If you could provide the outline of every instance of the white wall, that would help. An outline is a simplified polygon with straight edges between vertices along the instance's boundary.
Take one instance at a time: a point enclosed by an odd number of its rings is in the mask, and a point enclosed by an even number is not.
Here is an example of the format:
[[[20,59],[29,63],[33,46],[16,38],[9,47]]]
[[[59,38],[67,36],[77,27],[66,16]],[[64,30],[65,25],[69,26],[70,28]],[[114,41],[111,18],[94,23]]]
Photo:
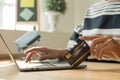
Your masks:
[[[0,0],[0,28],[2,24],[2,10],[3,0]]]
[[[42,34],[42,39],[40,43],[40,45],[46,46],[54,48],[65,48],[67,44],[67,42],[69,38],[70,34],[73,30],[74,26],[75,26],[81,23],[81,22],[83,18],[85,10],[86,12],[86,8],[87,8],[92,4],[90,3],[94,3],[95,0],[66,0],[67,4],[67,10],[65,14],[61,16],[59,21],[60,21],[58,25],[58,30],[59,28],[60,32],[54,33],[50,33],[40,32],[41,36]],[[14,42],[18,37],[24,33],[26,32],[20,31],[12,31],[4,30],[0,30],[0,34],[1,32],[3,36],[4,36],[7,43],[10,47],[10,49],[14,52],[16,52],[16,44],[15,46]],[[0,41],[0,53],[6,53],[6,52],[5,48],[4,48],[2,43]],[[42,25],[43,27],[47,25],[43,24]]]
[[[96,0],[75,0],[75,25],[77,25],[81,23],[83,21],[84,15],[87,9],[94,3],[95,3]]]
[[[84,14],[86,10],[90,5],[96,1],[97,0],[66,0],[67,4],[67,9],[65,13],[66,14],[61,15],[59,21],[58,26],[58,30],[61,32],[67,32],[71,33],[72,32],[74,27],[77,25],[78,25],[82,22],[84,15]],[[42,16],[41,14],[41,22],[42,20],[41,25],[42,29],[45,29],[49,27],[47,21],[47,17],[43,14],[45,13],[41,12]]]
[[[71,32],[73,30],[73,27],[75,22],[75,0],[66,0],[66,3],[67,3],[67,9],[66,11],[65,14],[63,14],[59,17],[59,22],[58,25],[57,25],[58,27],[57,27],[60,32]],[[44,15],[44,12],[41,12],[41,30],[43,30],[43,31],[47,29],[50,27],[48,26],[47,17]],[[42,4],[41,4],[41,9],[42,9]],[[41,0],[42,1],[42,0]],[[42,3],[42,2],[41,2]]]

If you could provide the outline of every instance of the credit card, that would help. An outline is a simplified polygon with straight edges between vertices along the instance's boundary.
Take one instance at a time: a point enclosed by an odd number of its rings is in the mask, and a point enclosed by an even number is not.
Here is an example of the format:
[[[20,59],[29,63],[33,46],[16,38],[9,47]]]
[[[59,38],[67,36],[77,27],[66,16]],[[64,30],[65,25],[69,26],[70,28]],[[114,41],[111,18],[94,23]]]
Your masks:
[[[76,46],[66,53],[64,57],[65,57],[65,58],[68,62],[72,68],[75,68],[79,66],[79,64],[83,62],[84,60],[85,62],[85,58],[86,60],[89,55],[90,57],[90,48],[87,43],[83,40],[81,40]]]

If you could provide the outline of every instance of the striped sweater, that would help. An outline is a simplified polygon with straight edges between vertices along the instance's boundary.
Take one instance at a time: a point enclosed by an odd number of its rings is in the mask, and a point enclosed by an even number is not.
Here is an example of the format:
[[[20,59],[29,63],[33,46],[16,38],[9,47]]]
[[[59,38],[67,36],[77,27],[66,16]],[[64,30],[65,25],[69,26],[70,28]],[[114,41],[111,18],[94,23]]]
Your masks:
[[[86,12],[83,23],[82,24],[75,27],[73,32],[68,43],[67,48],[67,49],[71,49],[73,47],[80,41],[79,36],[83,36],[96,35],[109,35],[114,36],[112,37],[120,43],[120,2],[112,2],[102,1],[100,0],[100,1],[92,5]],[[89,44],[90,46],[90,42],[88,42]]]

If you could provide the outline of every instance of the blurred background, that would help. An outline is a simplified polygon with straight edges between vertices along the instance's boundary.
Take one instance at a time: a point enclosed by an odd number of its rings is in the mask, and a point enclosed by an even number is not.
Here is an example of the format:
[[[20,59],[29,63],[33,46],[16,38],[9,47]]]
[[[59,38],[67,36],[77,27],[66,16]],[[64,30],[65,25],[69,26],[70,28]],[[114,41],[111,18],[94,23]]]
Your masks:
[[[16,54],[17,52],[16,46],[14,42],[17,38],[24,34],[25,32],[30,31],[36,30],[42,36],[39,45],[46,46],[54,48],[65,48],[67,44],[67,42],[75,26],[79,25],[82,22],[84,15],[85,12],[90,5],[96,1],[97,0],[31,0],[29,4],[26,3],[30,0],[25,0],[26,2],[24,3],[21,3],[25,1],[23,0],[0,0],[0,32],[3,36],[12,51],[12,52]],[[28,21],[32,19],[31,16],[33,17],[34,15],[37,19],[37,23],[34,23],[39,25],[30,24],[33,22],[27,23]],[[3,55],[7,53],[4,47],[2,46],[0,48],[0,55]],[[24,23],[18,24],[19,22],[17,18],[19,17],[17,16],[21,17]],[[26,11],[20,13],[20,15],[18,15],[21,9]],[[48,20],[49,17],[48,13],[51,13],[50,18],[52,19]],[[33,7],[37,8],[35,13]],[[26,13],[30,13],[27,15],[22,14],[25,12]],[[52,15],[59,16],[57,17],[51,17]],[[26,8],[25,3],[28,5],[26,6],[31,8]],[[0,45],[2,45],[2,43],[0,39]],[[55,29],[50,27],[50,26],[55,27]],[[51,1],[49,2],[44,2],[46,1]],[[37,3],[33,2],[36,1],[37,1]],[[53,13],[53,12],[57,12],[58,13]],[[51,8],[48,7],[51,6]],[[35,14],[36,12],[37,14]],[[53,6],[55,7],[52,7]],[[55,30],[56,29],[58,30]],[[37,17],[36,16],[37,15]]]

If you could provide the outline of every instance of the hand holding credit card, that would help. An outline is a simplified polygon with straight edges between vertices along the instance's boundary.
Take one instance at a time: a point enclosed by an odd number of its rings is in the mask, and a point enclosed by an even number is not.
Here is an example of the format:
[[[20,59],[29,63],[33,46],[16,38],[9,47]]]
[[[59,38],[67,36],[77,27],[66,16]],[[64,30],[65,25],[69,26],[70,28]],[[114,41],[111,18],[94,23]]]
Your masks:
[[[76,67],[86,59],[90,54],[90,49],[88,45],[85,41],[81,40],[76,46],[66,53],[64,57],[65,57],[65,58],[73,69],[74,68]]]

